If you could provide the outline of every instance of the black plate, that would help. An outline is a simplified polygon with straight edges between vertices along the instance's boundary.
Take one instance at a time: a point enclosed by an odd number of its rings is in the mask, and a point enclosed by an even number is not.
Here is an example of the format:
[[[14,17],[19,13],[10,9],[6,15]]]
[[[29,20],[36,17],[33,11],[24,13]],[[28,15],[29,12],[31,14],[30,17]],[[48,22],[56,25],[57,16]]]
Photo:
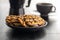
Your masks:
[[[40,29],[45,27],[48,23],[47,21],[44,25],[37,27],[21,27],[23,26],[18,27],[14,27],[10,25],[7,23],[6,23],[8,27],[10,27],[14,29],[16,29],[20,31],[36,31]]]

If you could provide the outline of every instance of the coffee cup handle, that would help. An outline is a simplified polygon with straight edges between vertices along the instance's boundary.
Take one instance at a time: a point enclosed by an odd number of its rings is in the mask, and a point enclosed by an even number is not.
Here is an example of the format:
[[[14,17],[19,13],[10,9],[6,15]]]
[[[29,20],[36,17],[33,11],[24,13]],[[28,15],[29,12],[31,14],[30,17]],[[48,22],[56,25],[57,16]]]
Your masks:
[[[55,12],[56,11],[56,7],[54,6],[52,7],[55,9],[50,12]]]

